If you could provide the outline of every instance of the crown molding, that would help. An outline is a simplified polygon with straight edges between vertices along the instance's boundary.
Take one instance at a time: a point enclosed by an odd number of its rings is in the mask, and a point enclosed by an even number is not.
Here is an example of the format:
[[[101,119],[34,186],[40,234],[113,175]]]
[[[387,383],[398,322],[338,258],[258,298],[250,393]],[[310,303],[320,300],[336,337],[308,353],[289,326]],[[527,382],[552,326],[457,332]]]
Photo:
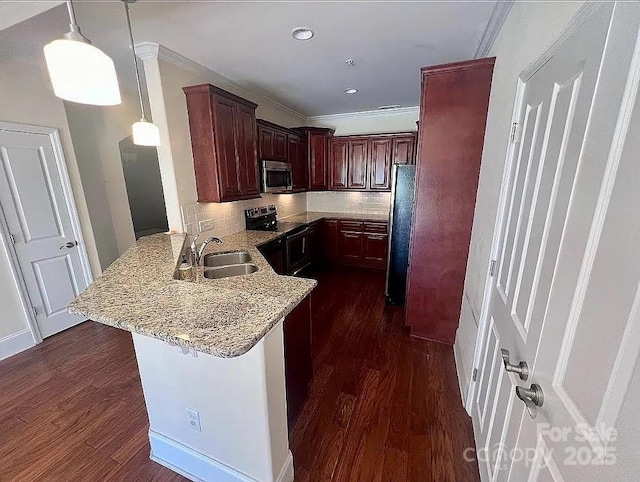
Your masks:
[[[247,97],[260,105],[267,105],[275,109],[283,111],[292,116],[298,118],[302,123],[307,119],[305,115],[264,95],[240,85],[228,78],[160,44],[149,42],[135,43],[135,51],[137,56],[144,61],[151,59],[158,59],[172,64],[207,78],[211,80],[209,82],[222,89],[229,90],[242,97]]]
[[[486,27],[476,49],[475,58],[482,58],[487,56],[493,45],[513,5],[514,0],[507,0],[505,1],[498,1],[493,9]]]
[[[359,119],[380,117],[407,114],[419,114],[419,106],[413,106],[411,107],[403,107],[391,109],[362,111],[358,112],[334,114],[326,115],[310,116],[306,118],[307,122],[318,123],[336,121],[334,120],[353,119]]]

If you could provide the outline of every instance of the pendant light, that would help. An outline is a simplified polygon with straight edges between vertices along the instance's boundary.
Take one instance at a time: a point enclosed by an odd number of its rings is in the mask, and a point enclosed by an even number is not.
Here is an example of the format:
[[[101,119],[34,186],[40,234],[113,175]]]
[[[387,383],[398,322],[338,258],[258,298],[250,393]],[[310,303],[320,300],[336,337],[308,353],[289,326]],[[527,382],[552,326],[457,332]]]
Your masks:
[[[136,0],[123,0],[125,8],[127,22],[130,41],[134,64],[138,92],[141,112],[141,117],[140,121],[133,123],[132,128],[133,142],[135,145],[150,146],[160,146],[159,128],[146,119],[139,72],[138,61],[135,52],[134,42],[131,25],[129,10],[129,3],[135,3]]]
[[[94,46],[81,32],[76,20],[72,2],[68,0],[66,3],[70,20],[70,31],[64,35],[64,38],[52,41],[44,47],[45,59],[55,95],[61,99],[84,104],[97,105],[116,105],[121,103],[120,91],[114,64],[111,58]]]

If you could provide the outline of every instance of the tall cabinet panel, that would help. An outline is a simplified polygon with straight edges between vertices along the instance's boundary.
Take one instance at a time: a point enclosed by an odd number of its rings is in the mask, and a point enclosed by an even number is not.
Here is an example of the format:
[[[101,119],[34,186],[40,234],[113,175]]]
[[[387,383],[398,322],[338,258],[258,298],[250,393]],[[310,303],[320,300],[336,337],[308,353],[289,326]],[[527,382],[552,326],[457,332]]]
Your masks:
[[[490,58],[424,68],[422,72],[422,85],[415,193],[406,306],[406,321],[411,327],[412,335],[453,345],[459,318],[475,204],[494,60]]]
[[[352,189],[367,189],[367,176],[369,159],[368,156],[368,145],[369,143],[367,138],[361,139],[349,139],[348,144],[347,188]]]
[[[327,128],[303,127],[298,129],[301,132],[306,136],[308,155],[308,162],[309,190],[326,191],[329,184],[329,143],[334,131]]]
[[[347,142],[338,138],[331,139],[331,144],[329,166],[330,177],[329,182],[329,188],[335,190],[346,189],[348,186],[348,149],[349,147]]]
[[[373,190],[390,190],[391,156],[392,138],[380,137],[382,138],[372,138],[370,147],[369,189]]]
[[[239,154],[239,159],[257,159],[256,126],[255,110],[249,107],[243,105],[239,105],[237,110],[238,116],[238,130],[237,143]],[[240,184],[241,192],[247,195],[253,195],[258,196],[260,192],[259,185],[259,171],[257,162],[243,162],[239,163],[240,175]]]
[[[237,125],[236,104],[232,101],[223,97],[214,97],[215,128],[218,159],[220,174],[220,194],[221,198],[227,198],[241,196],[240,175],[235,141]]]

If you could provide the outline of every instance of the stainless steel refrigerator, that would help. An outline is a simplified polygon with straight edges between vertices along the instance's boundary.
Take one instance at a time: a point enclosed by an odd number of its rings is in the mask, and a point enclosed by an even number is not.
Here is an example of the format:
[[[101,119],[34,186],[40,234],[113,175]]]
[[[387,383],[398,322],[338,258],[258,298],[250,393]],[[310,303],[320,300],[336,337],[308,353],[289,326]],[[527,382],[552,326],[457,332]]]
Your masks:
[[[393,165],[391,183],[392,181],[391,202],[389,220],[389,239],[386,284],[386,297],[388,302],[392,304],[404,304],[406,293],[407,273],[409,258],[409,248],[414,196],[415,165]]]

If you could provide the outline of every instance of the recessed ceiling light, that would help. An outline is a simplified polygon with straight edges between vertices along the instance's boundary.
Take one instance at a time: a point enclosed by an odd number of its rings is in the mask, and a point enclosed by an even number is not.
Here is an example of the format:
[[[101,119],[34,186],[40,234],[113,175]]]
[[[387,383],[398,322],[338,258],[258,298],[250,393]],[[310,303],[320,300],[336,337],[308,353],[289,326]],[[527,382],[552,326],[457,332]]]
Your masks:
[[[304,41],[311,39],[314,35],[313,31],[306,27],[300,27],[293,29],[291,33],[293,37],[297,40]]]
[[[348,88],[347,90],[346,88],[344,92],[347,94],[354,94],[358,92],[358,89],[354,88]]]

